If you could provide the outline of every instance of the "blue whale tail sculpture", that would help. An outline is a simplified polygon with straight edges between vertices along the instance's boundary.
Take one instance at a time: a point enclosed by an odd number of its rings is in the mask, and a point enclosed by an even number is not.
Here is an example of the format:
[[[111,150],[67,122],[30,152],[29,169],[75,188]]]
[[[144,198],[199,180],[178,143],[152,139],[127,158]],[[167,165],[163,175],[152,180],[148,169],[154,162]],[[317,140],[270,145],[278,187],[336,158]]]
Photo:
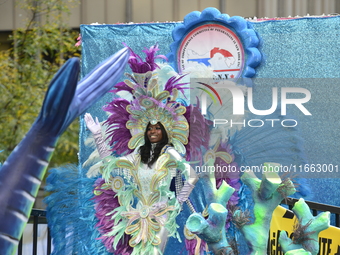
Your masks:
[[[0,203],[0,255],[7,255],[15,253],[16,249],[29,216],[42,180],[58,139],[60,135],[64,132],[74,119],[82,113],[112,88],[115,83],[122,75],[129,56],[128,48],[124,48],[99,65],[78,83],[79,65],[79,60],[76,58],[69,59],[57,73],[52,80],[46,94],[40,114],[25,137],[13,151],[0,169],[0,192],[1,196]]]

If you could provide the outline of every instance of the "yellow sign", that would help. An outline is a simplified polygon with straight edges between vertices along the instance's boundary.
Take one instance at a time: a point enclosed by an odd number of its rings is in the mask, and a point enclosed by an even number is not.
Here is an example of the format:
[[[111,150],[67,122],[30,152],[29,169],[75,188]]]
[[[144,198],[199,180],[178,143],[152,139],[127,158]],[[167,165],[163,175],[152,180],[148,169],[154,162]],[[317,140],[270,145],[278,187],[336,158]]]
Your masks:
[[[268,247],[268,254],[273,255],[284,255],[284,254],[278,241],[278,238],[281,231],[286,231],[288,236],[291,238],[292,237],[293,229],[294,224],[297,219],[293,212],[279,205],[274,211],[271,223],[270,233]],[[327,229],[319,233],[319,243],[320,247],[318,255],[340,255],[340,229],[332,226]]]

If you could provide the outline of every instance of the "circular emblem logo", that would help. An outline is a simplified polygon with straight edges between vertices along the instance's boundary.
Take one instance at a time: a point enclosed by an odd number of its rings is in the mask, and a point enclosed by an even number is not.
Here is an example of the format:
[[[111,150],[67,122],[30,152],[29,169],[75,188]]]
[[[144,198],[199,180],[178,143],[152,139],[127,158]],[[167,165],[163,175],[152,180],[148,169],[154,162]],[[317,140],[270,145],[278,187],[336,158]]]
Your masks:
[[[224,26],[217,24],[206,24],[196,28],[188,33],[184,38],[180,45],[177,58],[178,60],[178,68],[180,72],[193,68],[197,65],[201,65],[201,64],[212,67],[216,79],[232,79],[239,78],[242,73],[244,65],[245,55],[241,41],[233,31]]]

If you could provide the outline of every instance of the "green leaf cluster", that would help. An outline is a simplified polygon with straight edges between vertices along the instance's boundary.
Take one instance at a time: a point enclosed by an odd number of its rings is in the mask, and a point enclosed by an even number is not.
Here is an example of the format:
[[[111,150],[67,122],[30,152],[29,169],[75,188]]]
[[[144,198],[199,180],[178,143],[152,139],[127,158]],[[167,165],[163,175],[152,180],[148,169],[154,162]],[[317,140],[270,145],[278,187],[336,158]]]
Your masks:
[[[25,27],[14,30],[9,39],[12,43],[12,47],[5,51],[0,51],[0,151],[3,150],[0,154],[0,163],[4,161],[15,147],[23,138],[30,128],[38,115],[44,98],[45,93],[53,76],[69,57],[80,57],[80,49],[74,46],[76,42],[79,32],[68,28],[65,22],[72,3],[77,5],[77,1],[67,0],[21,0],[17,7],[23,9],[28,13]],[[77,163],[78,141],[78,123],[76,120],[62,136],[59,140],[57,147],[52,159],[50,166],[54,167],[66,163]]]

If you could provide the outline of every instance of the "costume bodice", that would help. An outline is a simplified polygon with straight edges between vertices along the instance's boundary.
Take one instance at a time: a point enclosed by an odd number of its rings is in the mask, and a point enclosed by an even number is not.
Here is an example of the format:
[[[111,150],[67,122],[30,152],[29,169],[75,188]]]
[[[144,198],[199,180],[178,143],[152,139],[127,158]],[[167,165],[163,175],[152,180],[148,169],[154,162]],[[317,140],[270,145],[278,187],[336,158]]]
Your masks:
[[[157,161],[150,167],[146,164],[142,163],[139,159],[140,155],[137,153],[133,153],[125,157],[128,160],[134,164],[139,164],[136,177],[139,179],[133,181],[136,182],[140,184],[141,192],[145,198],[152,194],[151,186],[149,185],[152,183],[152,179],[157,175],[157,171],[159,171],[156,166],[157,165]],[[169,190],[170,186],[171,179],[176,176],[176,168],[168,168],[167,171],[166,175],[162,178],[158,184],[159,187],[162,186],[167,190]],[[167,150],[173,148],[171,147],[166,148],[166,149],[164,153],[167,153]],[[174,159],[171,155],[169,159]]]

